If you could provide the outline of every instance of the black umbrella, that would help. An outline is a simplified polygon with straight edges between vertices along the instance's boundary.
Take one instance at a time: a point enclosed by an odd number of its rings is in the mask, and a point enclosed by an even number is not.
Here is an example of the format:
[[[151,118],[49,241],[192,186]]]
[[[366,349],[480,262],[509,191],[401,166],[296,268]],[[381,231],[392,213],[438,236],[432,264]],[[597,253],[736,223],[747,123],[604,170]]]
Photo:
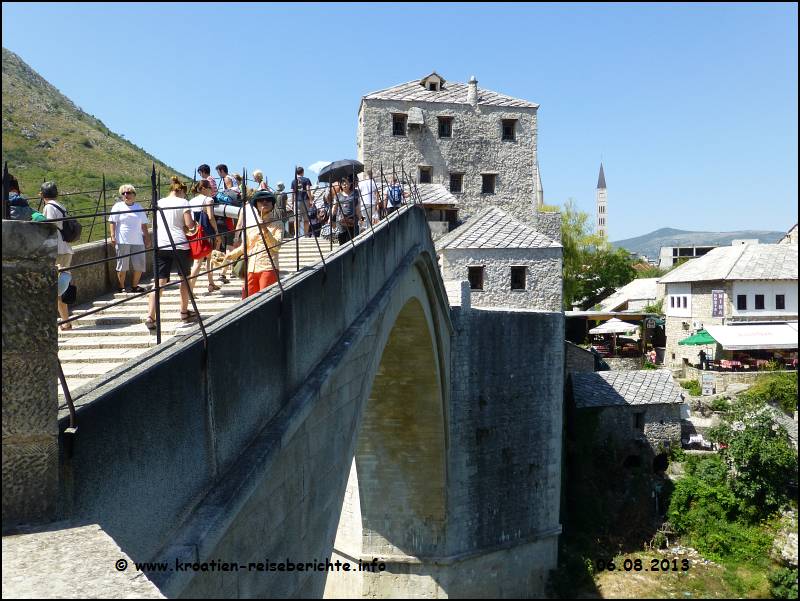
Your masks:
[[[334,161],[321,169],[318,175],[318,181],[325,182],[330,184],[346,177],[363,172],[364,166],[362,163],[356,160],[345,159],[345,160]]]

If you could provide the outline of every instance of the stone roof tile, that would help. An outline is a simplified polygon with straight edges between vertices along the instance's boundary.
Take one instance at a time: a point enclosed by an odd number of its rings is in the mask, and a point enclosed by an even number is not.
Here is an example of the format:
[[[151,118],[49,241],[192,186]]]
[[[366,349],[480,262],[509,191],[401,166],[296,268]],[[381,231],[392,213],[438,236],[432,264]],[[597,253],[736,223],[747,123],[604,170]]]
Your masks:
[[[586,408],[615,406],[683,403],[681,389],[676,384],[669,370],[608,371],[588,373],[571,373],[573,396],[577,408]]]
[[[473,217],[470,221],[439,240],[436,245],[437,250],[451,248],[560,248],[561,245],[539,232],[517,220],[497,207],[488,207],[484,211]]]
[[[468,104],[467,99],[468,84],[457,82],[447,82],[439,91],[430,91],[420,86],[419,80],[415,80],[370,93],[363,97],[368,100],[397,100],[401,101],[462,104]],[[517,108],[538,108],[538,104],[512,97],[479,87],[478,92],[478,105],[502,106]]]

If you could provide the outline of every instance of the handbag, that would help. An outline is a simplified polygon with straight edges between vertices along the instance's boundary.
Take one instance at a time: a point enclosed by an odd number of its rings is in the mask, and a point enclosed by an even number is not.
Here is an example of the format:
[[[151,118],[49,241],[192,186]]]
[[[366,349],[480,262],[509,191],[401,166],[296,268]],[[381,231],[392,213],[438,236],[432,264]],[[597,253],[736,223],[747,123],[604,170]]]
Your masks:
[[[198,224],[192,233],[187,233],[187,240],[189,241],[190,251],[190,255],[193,260],[202,259],[209,255],[213,249],[211,241],[205,237],[204,229],[202,225]]]
[[[75,303],[77,296],[77,289],[74,284],[70,283],[67,288],[65,292],[61,295],[61,299],[63,303],[67,305],[71,305]]]

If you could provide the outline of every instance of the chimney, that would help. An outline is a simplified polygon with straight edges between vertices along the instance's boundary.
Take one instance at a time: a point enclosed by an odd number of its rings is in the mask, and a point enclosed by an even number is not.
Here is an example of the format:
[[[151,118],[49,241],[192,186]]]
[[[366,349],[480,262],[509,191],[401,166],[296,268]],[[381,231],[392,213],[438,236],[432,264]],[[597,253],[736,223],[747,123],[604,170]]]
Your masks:
[[[474,75],[472,75],[468,83],[467,102],[474,107],[477,107],[478,101],[478,95],[477,84],[478,82]]]

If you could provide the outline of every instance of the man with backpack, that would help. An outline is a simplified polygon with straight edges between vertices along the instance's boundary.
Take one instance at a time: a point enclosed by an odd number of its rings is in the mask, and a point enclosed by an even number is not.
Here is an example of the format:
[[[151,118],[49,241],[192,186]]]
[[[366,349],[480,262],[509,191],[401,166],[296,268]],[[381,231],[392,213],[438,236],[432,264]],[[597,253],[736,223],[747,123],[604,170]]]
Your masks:
[[[407,195],[400,184],[399,184],[396,176],[393,176],[391,185],[389,187],[387,195],[386,211],[387,215],[390,214],[401,207],[404,199]]]
[[[58,196],[58,190],[55,182],[48,181],[42,184],[40,191],[41,198],[45,202],[43,213],[47,220],[54,220],[57,230],[57,238],[58,244],[56,260],[56,269],[67,269],[71,265],[73,252],[69,243],[77,240],[80,235],[80,225],[74,218],[69,218],[66,208],[56,200]],[[59,296],[57,300],[58,313],[62,320],[69,319],[69,309]],[[61,323],[60,330],[68,330],[72,328],[72,323]]]

